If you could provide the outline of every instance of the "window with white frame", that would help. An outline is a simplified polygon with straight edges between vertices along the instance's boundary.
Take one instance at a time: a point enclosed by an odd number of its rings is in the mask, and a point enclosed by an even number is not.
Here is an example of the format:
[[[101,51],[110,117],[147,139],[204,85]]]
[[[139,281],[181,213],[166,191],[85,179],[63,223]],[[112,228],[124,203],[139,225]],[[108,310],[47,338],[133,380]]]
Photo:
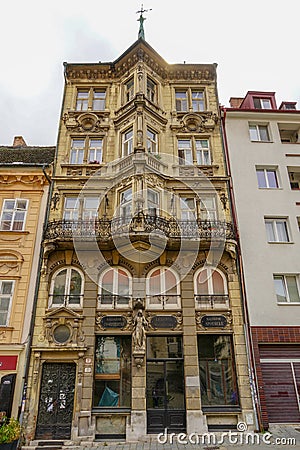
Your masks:
[[[86,220],[92,220],[98,217],[98,213],[99,203],[100,202],[99,197],[65,197],[64,207],[63,214],[63,219],[67,221],[78,221],[79,219]]]
[[[178,139],[178,150],[179,164],[184,165],[191,165],[193,164],[193,160],[192,147],[191,139]]]
[[[7,326],[9,322],[9,317],[12,303],[14,287],[15,281],[11,280],[0,280],[0,326]]]
[[[125,101],[128,102],[134,98],[134,79],[132,76],[125,84]]]
[[[106,94],[106,88],[80,88],[77,90],[76,105],[76,111],[86,111],[89,109],[96,111],[101,111],[105,110]]]
[[[103,151],[103,138],[73,138],[71,142],[70,160],[70,164],[75,164],[94,163],[98,163],[96,164],[102,163]]]
[[[115,267],[107,269],[100,277],[99,284],[98,306],[106,308],[122,308],[131,306],[132,288],[132,278],[129,272],[125,269],[121,267]]]
[[[203,89],[198,89],[185,88],[181,89],[175,89],[175,94],[176,112],[185,112],[190,110],[196,112],[200,112],[205,110],[205,98]]]
[[[123,133],[122,134],[122,157],[126,157],[127,156],[133,152],[133,128],[130,128],[130,129]]]
[[[268,125],[253,124],[249,124],[249,129],[250,137],[251,141],[270,142],[270,136],[269,132]]]
[[[299,275],[279,275],[273,275],[275,291],[278,303],[300,303],[299,290]]]
[[[150,188],[148,188],[147,191],[147,211],[149,215],[154,216],[158,215],[159,214],[160,206],[160,200],[159,193],[156,191]]]
[[[287,219],[283,218],[265,218],[265,224],[268,242],[290,242],[288,230]]]
[[[253,97],[254,108],[257,109],[272,109],[271,100],[270,98],[261,98],[255,97],[254,99]]]
[[[209,140],[207,139],[195,139],[196,155],[197,164],[202,165],[211,165],[211,157],[209,145]]]
[[[213,196],[207,196],[201,195],[200,202],[200,214],[201,220],[208,220],[213,221],[217,220],[218,215],[217,212],[216,198]]]
[[[155,102],[156,102],[157,98],[157,86],[155,82],[153,81],[148,77],[147,78],[146,95],[146,96],[150,101]]]
[[[25,226],[25,222],[28,205],[28,199],[23,199],[18,198],[16,199],[4,199],[2,209],[0,223],[0,231],[23,231]]]
[[[194,160],[198,165],[211,165],[211,154],[209,146],[209,139],[199,139],[192,137],[188,139],[178,139],[178,148],[179,164],[186,165],[193,164]]]
[[[194,221],[197,217],[196,207],[196,203],[195,198],[191,197],[181,197],[180,200],[180,204],[181,220],[186,221]]]
[[[120,214],[121,218],[125,221],[130,221],[132,213],[132,203],[133,197],[132,192],[132,188],[128,188],[120,193]]]
[[[51,282],[49,300],[49,307],[59,307],[63,306],[80,307],[82,306],[84,283],[84,278],[82,273],[79,269],[72,267],[65,267],[55,272],[52,278]]]
[[[146,146],[147,152],[156,154],[158,151],[158,142],[157,133],[151,129],[147,127],[146,138]]]
[[[180,299],[180,283],[178,275],[172,268],[162,266],[157,268],[152,269],[147,276],[146,281],[146,289],[147,307],[150,309],[165,309],[180,308],[181,304]]]
[[[278,178],[276,169],[266,168],[256,168],[256,172],[258,183],[258,187],[260,188],[275,189],[279,188]]]
[[[200,269],[195,273],[194,278],[194,287],[196,306],[200,307],[205,307],[209,306],[214,307],[228,307],[228,294],[227,281],[224,273],[217,268],[213,267],[205,267]]]

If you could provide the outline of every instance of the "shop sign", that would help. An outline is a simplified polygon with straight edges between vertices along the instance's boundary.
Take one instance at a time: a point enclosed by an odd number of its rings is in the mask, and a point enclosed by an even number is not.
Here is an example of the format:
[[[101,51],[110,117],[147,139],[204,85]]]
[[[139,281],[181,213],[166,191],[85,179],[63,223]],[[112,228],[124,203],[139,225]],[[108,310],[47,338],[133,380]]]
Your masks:
[[[151,318],[151,326],[154,328],[167,328],[172,329],[176,327],[177,325],[177,318],[171,315],[162,315],[160,316],[156,315]]]
[[[113,316],[105,316],[101,318],[101,327],[104,328],[123,328],[127,325],[127,321],[125,317],[121,315],[119,316],[115,315],[111,315]]]
[[[220,327],[222,328],[226,327],[228,323],[226,317],[222,315],[204,315],[201,319],[201,325],[206,328],[216,328]]]
[[[1,356],[0,354],[0,371],[3,370],[16,370],[18,356]]]

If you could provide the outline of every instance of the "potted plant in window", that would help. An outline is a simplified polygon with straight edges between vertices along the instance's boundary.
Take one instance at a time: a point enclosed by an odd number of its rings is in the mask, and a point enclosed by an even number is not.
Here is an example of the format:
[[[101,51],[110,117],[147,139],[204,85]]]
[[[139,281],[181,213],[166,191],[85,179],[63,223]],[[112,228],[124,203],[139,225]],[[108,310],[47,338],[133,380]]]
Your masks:
[[[0,450],[16,450],[18,442],[21,435],[21,426],[18,420],[12,417],[9,419],[5,417],[2,421],[2,426],[0,423]]]

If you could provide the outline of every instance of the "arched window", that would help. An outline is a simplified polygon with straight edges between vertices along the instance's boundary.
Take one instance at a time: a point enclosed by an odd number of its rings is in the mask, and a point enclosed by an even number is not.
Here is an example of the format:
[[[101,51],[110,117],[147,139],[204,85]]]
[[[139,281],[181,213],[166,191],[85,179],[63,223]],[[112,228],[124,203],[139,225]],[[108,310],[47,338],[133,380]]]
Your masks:
[[[108,268],[100,277],[98,301],[99,299],[99,307],[106,308],[124,308],[131,306],[132,286],[132,281],[130,273],[125,269],[120,267]]]
[[[228,300],[229,302],[228,296],[227,283],[226,278],[223,272],[216,268],[206,267],[198,270],[195,275],[194,280],[194,288],[196,304],[196,307],[201,308],[229,308]]]
[[[146,287],[147,307],[153,309],[176,309],[180,308],[180,281],[177,273],[172,269],[168,267],[158,267],[151,270],[147,276],[146,283]]]
[[[76,268],[72,267],[68,267],[59,270],[54,274],[51,283],[49,303],[49,307],[57,307],[64,306],[81,307],[82,305],[84,282],[83,283],[84,278],[82,272]]]

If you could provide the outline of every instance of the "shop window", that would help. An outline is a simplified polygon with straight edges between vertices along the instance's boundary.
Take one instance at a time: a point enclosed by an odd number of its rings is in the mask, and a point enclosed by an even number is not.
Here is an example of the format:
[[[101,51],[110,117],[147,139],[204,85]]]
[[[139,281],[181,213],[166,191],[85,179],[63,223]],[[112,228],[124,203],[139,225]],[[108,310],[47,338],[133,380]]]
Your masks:
[[[49,306],[52,307],[70,306],[71,307],[82,307],[83,289],[84,285],[83,280],[84,279],[82,273],[78,269],[71,267],[61,269],[55,273],[52,279],[51,283],[49,299]]]
[[[131,403],[131,336],[96,336],[95,363],[94,395],[93,400],[94,407],[114,408],[123,407],[130,407]]]
[[[201,397],[203,406],[233,406],[238,405],[238,393],[235,368],[233,353],[233,348],[231,336],[227,335],[198,335],[198,346],[200,377]]]

